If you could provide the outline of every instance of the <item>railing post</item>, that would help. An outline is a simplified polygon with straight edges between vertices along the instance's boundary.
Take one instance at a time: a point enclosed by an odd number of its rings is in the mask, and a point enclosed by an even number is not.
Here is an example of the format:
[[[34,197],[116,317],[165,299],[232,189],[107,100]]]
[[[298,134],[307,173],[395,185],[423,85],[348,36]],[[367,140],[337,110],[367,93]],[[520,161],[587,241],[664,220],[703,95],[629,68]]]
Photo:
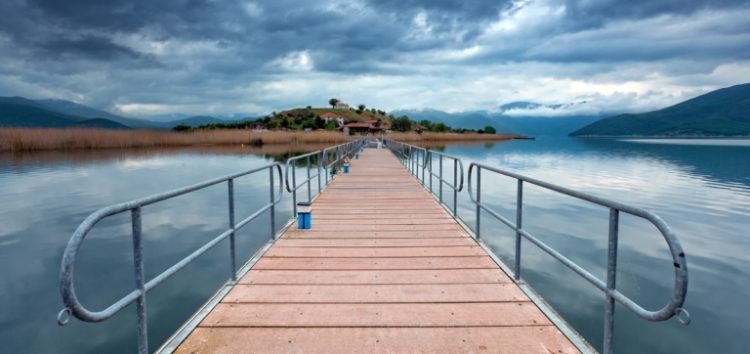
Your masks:
[[[515,247],[515,263],[514,278],[516,281],[520,281],[521,267],[521,234],[520,230],[522,227],[523,203],[523,180],[518,179],[517,184],[516,217]]]
[[[423,154],[422,165],[422,175],[421,182],[424,187],[425,184],[425,174],[426,164],[427,154],[428,154],[427,150],[424,150]]]
[[[458,160],[454,159],[454,168],[453,175],[454,173],[453,186],[453,206],[454,216],[457,216],[457,202],[458,190],[457,192],[458,184]]]
[[[328,151],[324,150],[323,149],[323,154],[324,158],[323,167],[325,175],[325,185],[327,186],[329,182],[329,173],[327,164],[328,160]]]
[[[138,354],[148,354],[147,320],[146,307],[146,295],[142,238],[141,207],[137,207],[131,210],[131,217],[134,257],[135,284],[140,293],[139,297],[136,301],[138,350]]]
[[[271,239],[275,239],[275,206],[274,202],[275,202],[274,179],[273,166],[269,167],[270,191],[270,204],[271,202],[270,211],[270,227]],[[281,182],[283,187],[283,181],[279,181]]]
[[[321,177],[322,157],[323,152],[322,150],[316,155],[317,157],[317,175],[318,189],[318,193],[319,195],[322,191]]]
[[[614,322],[615,300],[611,294],[616,288],[617,254],[619,226],[619,210],[610,207],[609,224],[608,253],[607,272],[607,287],[608,291],[606,295],[603,348],[603,354],[613,354],[613,349]]]
[[[433,180],[432,161],[432,156],[430,152],[429,157],[429,187],[431,194],[433,191]]]
[[[297,199],[296,192],[297,194],[296,175],[296,166],[294,165],[294,161],[292,161],[292,167],[291,165],[292,175],[292,194],[293,202],[292,200],[293,208],[293,216],[296,217],[297,215]]]
[[[480,208],[481,200],[481,167],[477,166],[477,179],[476,202],[476,229],[475,234],[478,241],[480,238],[480,226],[481,206]]]
[[[311,191],[311,175],[310,160],[310,156],[308,155],[306,159],[306,163],[307,167],[306,166],[307,174],[307,184],[308,198],[308,202],[312,202]]]
[[[439,157],[439,200],[441,204],[443,201],[443,160],[442,155],[438,155]]]
[[[231,261],[230,259],[231,273],[231,280],[236,282],[236,258],[235,235],[235,219],[234,196],[234,186],[233,179],[228,179],[228,205],[229,221],[229,225],[232,231],[229,236],[230,240],[230,253]]]

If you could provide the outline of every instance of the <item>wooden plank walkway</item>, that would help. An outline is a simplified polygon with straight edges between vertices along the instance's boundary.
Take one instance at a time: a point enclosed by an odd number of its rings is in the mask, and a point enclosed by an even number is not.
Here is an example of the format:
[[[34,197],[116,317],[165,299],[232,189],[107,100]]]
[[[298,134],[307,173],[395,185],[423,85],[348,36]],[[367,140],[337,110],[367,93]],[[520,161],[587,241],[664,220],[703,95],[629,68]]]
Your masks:
[[[289,229],[221,301],[178,348],[177,353],[538,353],[579,353],[568,340],[398,161],[388,150],[366,149],[359,160],[352,160],[351,172],[336,179],[313,204],[313,230]]]

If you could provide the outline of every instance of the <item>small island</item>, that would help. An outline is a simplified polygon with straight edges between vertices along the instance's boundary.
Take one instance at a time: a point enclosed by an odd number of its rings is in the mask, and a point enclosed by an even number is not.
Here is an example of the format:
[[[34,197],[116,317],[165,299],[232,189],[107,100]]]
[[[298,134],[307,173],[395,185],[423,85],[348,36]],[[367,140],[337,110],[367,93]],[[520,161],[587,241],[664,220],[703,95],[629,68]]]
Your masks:
[[[498,134],[495,128],[488,126],[481,129],[454,128],[443,123],[435,123],[429,120],[412,121],[407,115],[395,116],[383,110],[360,104],[354,107],[336,98],[329,99],[327,107],[313,107],[295,108],[256,118],[247,118],[229,121],[210,117],[196,116],[178,121],[161,123],[116,116],[103,111],[92,112],[96,117],[79,116],[38,102],[17,97],[0,99],[0,151],[66,150],[87,149],[167,147],[215,145],[241,145],[262,146],[268,144],[304,144],[345,142],[356,136],[383,136],[401,141],[426,144],[442,142],[477,141],[497,141],[528,138],[523,135],[504,133]],[[75,107],[77,112],[84,112],[82,107]]]

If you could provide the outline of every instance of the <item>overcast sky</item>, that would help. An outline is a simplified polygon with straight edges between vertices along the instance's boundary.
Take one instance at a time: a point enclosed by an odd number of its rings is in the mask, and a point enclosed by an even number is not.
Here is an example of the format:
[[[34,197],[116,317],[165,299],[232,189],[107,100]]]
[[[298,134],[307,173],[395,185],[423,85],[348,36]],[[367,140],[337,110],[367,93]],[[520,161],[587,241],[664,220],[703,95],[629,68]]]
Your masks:
[[[139,116],[179,112],[191,114],[261,114],[296,106],[324,106],[332,96],[354,104],[362,103],[385,110],[432,108],[449,111],[494,110],[501,104],[520,100],[563,105],[561,109],[578,112],[643,111],[668,105],[717,88],[750,81],[750,3],[746,1],[645,0],[515,1],[429,0],[355,0],[333,1],[293,0],[251,1],[1,0],[0,11],[0,95],[66,99],[131,116]]]

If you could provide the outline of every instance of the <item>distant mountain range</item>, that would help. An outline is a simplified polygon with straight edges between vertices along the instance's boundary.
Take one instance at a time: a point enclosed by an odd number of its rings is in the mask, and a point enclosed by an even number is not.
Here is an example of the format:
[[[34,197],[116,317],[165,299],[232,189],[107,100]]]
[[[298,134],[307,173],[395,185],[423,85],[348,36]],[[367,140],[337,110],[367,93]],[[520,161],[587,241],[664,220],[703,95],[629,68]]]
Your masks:
[[[391,112],[394,116],[407,115],[413,120],[419,121],[424,119],[439,123],[443,123],[455,128],[479,129],[488,126],[492,126],[499,132],[505,132],[537,136],[565,135],[602,118],[602,115],[562,115],[553,117],[528,115],[520,116],[512,116],[505,113],[509,111],[522,109],[529,110],[543,107],[554,108],[560,105],[545,105],[529,102],[514,102],[500,106],[498,112],[482,111],[476,111],[452,113],[429,109],[421,110],[403,110]]]
[[[717,90],[660,110],[638,114],[623,114],[603,119],[572,132],[569,136],[582,137],[643,136],[648,137],[715,137],[750,136],[750,84],[742,84]]]
[[[166,115],[156,117],[152,120],[131,118],[65,100],[33,100],[21,97],[0,97],[0,126],[37,127],[90,127],[112,129],[170,129],[181,124],[193,126],[236,121],[209,116]],[[563,116],[550,118],[529,116],[515,117],[504,115],[505,111],[512,110],[544,108],[556,108],[556,105],[545,106],[537,103],[527,102],[515,102],[500,106],[498,112],[479,111],[456,113],[449,113],[437,110],[420,110],[398,111],[391,113],[398,116],[405,114],[414,120],[426,119],[435,122],[441,122],[455,128],[477,129],[492,125],[500,132],[510,132],[531,135],[563,135],[586,125],[600,118],[599,116]]]
[[[667,108],[651,112],[638,114],[622,114],[606,117],[602,114],[573,114],[565,112],[585,112],[586,101],[548,105],[531,102],[512,102],[501,105],[494,111],[473,111],[453,113],[430,109],[390,111],[393,116],[407,115],[414,121],[427,120],[448,125],[455,128],[480,129],[490,125],[500,132],[523,134],[532,136],[565,135],[580,137],[648,136],[655,137],[670,137],[691,136],[695,137],[750,136],[750,84],[742,84],[714,91]],[[21,97],[0,97],[0,126],[37,127],[90,127],[110,129],[170,129],[181,124],[192,126],[238,121],[208,116],[171,115],[156,117],[159,121],[125,117],[69,101],[59,100],[32,100]]]
[[[29,127],[47,127],[58,128],[81,127],[109,129],[169,129],[181,124],[193,126],[215,123],[222,123],[228,121],[219,118],[208,116],[193,116],[167,121],[155,121],[124,117],[105,111],[68,101],[62,100],[33,100],[21,97],[0,97],[0,126]]]

